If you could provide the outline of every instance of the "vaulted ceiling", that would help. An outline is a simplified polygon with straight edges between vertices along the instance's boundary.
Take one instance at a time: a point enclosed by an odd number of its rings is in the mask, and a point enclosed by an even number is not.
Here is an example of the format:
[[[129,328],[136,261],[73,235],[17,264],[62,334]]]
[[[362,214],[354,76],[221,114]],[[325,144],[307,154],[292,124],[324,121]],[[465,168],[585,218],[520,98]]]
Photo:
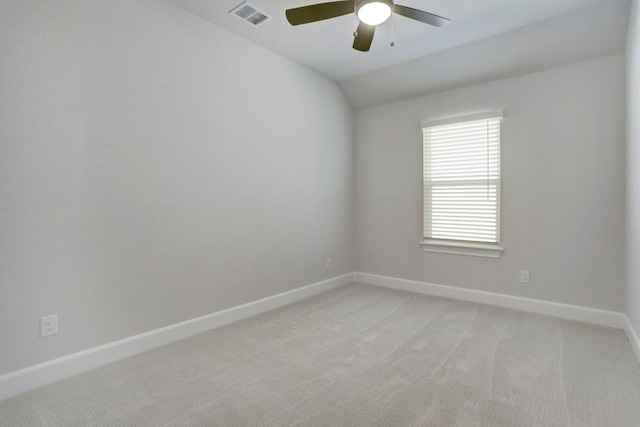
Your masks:
[[[229,13],[242,0],[166,0],[171,3],[253,42],[310,68],[338,82],[350,102],[357,108],[451,88],[455,86],[509,76],[579,61],[623,50],[630,0],[397,0],[400,4],[428,11],[453,20],[448,26],[437,28],[396,15],[378,28],[370,52],[364,53],[352,49],[353,34],[358,22],[356,16],[352,14],[324,21],[293,27],[285,19],[285,9],[321,2],[316,0],[250,0],[251,4],[269,15],[269,20],[255,27]]]

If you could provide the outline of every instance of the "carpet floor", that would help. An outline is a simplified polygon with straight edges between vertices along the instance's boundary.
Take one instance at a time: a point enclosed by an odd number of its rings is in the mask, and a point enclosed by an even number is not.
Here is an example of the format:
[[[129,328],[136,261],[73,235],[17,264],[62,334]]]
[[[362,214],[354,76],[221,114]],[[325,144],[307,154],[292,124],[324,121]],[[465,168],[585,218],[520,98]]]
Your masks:
[[[352,283],[333,291],[78,375],[0,402],[0,426],[468,426],[631,426],[640,427],[640,369],[623,331],[483,305],[414,294]]]

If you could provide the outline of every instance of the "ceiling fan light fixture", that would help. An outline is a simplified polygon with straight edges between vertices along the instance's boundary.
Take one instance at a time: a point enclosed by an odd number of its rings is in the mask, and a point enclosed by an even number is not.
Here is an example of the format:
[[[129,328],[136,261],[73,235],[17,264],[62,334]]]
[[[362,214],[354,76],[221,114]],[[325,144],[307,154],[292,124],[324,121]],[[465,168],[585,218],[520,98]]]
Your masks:
[[[290,9],[285,12],[288,22],[294,26],[327,20],[355,13],[359,19],[358,27],[354,33],[353,49],[362,52],[366,52],[370,50],[377,26],[385,22],[394,13],[416,21],[439,27],[451,21],[449,19],[424,11],[397,4],[392,0],[333,0]]]
[[[360,21],[371,26],[375,26],[384,23],[391,15],[393,8],[393,0],[364,0],[357,3],[357,15]]]

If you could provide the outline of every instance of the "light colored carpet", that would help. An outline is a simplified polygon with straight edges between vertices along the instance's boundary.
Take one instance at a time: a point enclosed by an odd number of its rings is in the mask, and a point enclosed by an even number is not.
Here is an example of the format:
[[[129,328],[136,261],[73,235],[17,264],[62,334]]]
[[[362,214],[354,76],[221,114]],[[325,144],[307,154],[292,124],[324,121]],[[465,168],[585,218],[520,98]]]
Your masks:
[[[640,369],[622,331],[498,308],[353,284],[334,291],[82,374],[46,387],[0,402],[0,426],[186,426],[579,426],[640,426]]]

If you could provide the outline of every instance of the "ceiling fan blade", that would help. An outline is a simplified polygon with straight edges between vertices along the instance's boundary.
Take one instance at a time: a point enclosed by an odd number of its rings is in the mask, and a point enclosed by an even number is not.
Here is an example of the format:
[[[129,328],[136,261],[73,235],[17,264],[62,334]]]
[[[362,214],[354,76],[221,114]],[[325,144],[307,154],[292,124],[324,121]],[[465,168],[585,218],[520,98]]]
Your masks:
[[[357,35],[354,39],[353,48],[360,51],[364,52],[368,52],[372,43],[375,32],[376,27],[365,24],[362,22],[360,22],[357,28],[356,33]]]
[[[288,22],[292,25],[297,25],[315,22],[337,17],[345,15],[350,13],[354,13],[354,2],[351,0],[346,1],[338,1],[322,3],[295,8],[286,10],[286,15]]]
[[[434,26],[439,27],[451,22],[449,19],[440,16],[416,9],[396,4],[393,11],[398,14],[406,17],[412,19]]]

